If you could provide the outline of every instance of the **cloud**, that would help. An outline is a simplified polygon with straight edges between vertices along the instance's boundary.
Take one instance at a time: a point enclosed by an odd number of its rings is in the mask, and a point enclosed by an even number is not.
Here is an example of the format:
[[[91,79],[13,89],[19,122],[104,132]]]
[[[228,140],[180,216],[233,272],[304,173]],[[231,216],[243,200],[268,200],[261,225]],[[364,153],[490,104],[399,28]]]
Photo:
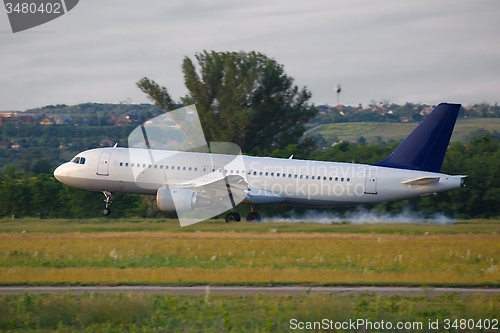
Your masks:
[[[312,91],[314,103],[336,103],[334,88],[337,83],[342,83],[341,102],[345,104],[367,103],[371,100],[387,99],[397,103],[412,102],[435,103],[449,101],[465,103],[498,102],[500,46],[498,39],[500,7],[495,0],[470,1],[460,0],[402,2],[393,0],[371,1],[366,0],[260,1],[248,3],[225,0],[209,1],[170,1],[140,2],[128,0],[91,1],[80,2],[74,10],[58,19],[23,33],[10,34],[6,15],[0,13],[0,50],[3,58],[0,64],[0,109],[15,109],[22,110],[47,104],[94,102],[118,102],[130,97],[135,103],[148,101],[134,84],[145,75],[167,87],[176,100],[186,93],[181,68],[182,59],[204,50],[229,51],[258,51],[276,59],[299,86],[306,86]]]

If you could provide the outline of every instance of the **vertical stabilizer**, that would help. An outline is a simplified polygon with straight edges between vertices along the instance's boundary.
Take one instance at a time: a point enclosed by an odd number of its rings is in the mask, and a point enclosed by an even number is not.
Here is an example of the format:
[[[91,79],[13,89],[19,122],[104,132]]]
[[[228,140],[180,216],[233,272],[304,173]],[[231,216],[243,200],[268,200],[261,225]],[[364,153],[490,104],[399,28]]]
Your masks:
[[[440,172],[443,161],[461,105],[457,104],[442,103],[438,105],[388,157],[375,165],[379,166],[406,169],[434,172]]]

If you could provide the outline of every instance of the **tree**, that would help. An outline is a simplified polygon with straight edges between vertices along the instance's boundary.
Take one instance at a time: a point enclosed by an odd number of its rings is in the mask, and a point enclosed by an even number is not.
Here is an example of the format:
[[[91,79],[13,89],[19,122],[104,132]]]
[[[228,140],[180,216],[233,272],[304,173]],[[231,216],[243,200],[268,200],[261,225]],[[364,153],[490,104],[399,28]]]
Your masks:
[[[296,144],[305,131],[304,124],[318,113],[316,107],[307,103],[312,95],[305,87],[301,89],[293,85],[293,79],[285,74],[283,66],[262,54],[253,52],[205,52],[195,54],[197,67],[189,57],[184,58],[182,67],[186,86],[189,92],[182,100],[183,105],[195,104],[207,141],[226,141],[238,144],[244,153],[266,154],[276,149],[284,148],[291,144]],[[160,108],[165,111],[173,110],[175,105],[166,88],[147,78],[143,78],[136,84]]]

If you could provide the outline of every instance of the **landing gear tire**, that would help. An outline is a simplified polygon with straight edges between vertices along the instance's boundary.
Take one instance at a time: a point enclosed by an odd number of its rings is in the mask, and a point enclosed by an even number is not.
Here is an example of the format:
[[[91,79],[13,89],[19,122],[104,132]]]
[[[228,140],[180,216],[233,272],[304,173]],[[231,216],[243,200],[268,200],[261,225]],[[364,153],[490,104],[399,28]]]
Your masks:
[[[104,207],[101,211],[102,215],[106,216],[110,215],[111,211],[109,207],[111,205],[112,201],[113,193],[108,191],[103,191],[103,193],[105,197],[105,209]]]
[[[241,218],[239,214],[235,212],[229,212],[225,217],[225,221],[226,223],[233,222],[240,222],[241,220]]]
[[[250,211],[246,216],[246,221],[251,222],[259,222],[261,221],[261,217],[259,213]]]

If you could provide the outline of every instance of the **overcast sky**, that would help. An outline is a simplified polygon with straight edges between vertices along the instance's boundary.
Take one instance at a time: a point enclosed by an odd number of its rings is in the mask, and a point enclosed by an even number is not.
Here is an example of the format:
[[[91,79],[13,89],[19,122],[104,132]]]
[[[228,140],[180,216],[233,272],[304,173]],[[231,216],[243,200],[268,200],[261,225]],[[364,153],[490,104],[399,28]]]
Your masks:
[[[131,0],[81,0],[74,9],[53,21],[27,31],[13,34],[5,11],[0,11],[0,110],[22,110],[52,104],[75,104],[89,102],[116,103],[128,100],[134,103],[150,102],[134,83],[145,76],[166,87],[176,101],[186,93],[181,68],[183,58],[202,51],[255,51],[263,53],[284,65],[285,71],[299,87],[306,86],[313,93],[312,102],[319,104],[336,104],[335,86],[340,83],[342,87],[340,102],[347,105],[368,104],[371,100],[399,103],[409,102],[435,104],[441,102],[455,102],[464,104],[500,101],[500,0],[424,0],[412,1],[390,0],[281,0],[277,1],[193,0],[145,1]]]

